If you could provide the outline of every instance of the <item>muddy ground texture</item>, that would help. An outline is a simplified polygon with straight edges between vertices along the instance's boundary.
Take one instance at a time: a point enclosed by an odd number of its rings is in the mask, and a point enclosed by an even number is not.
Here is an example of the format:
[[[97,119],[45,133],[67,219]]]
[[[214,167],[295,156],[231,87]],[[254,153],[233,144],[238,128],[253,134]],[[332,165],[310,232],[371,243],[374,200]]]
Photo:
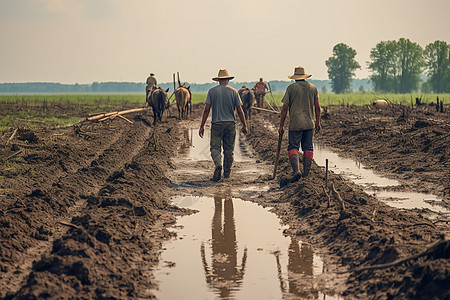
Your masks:
[[[168,204],[174,187],[169,174],[178,168],[172,161],[183,141],[183,131],[188,124],[170,117],[153,127],[151,111],[129,115],[133,125],[119,118],[98,123],[84,121],[72,127],[35,129],[20,128],[11,140],[14,128],[0,135],[0,207],[0,298],[60,298],[152,298],[156,283],[151,270],[157,265],[162,243],[172,234],[166,229],[175,223],[175,217],[189,212]],[[291,171],[283,149],[277,178],[271,181],[268,173],[258,179],[267,181],[271,188],[254,199],[260,204],[271,207],[289,227],[285,234],[299,236],[310,243],[322,253],[329,272],[345,277],[346,283],[342,295],[351,298],[377,298],[444,299],[450,297],[450,251],[448,214],[434,215],[432,220],[427,210],[402,210],[389,207],[367,194],[359,187],[338,175],[330,173],[328,179],[338,193],[327,196],[324,169],[313,163],[310,176],[280,188],[279,181],[289,177]],[[449,151],[450,107],[440,114],[431,106],[409,107],[393,106],[383,110],[368,106],[358,107],[329,107],[322,117],[323,129],[315,138],[359,159],[414,190],[435,192],[449,207]],[[258,110],[253,114],[249,133],[245,138],[262,162],[271,163],[275,157],[279,115]],[[203,105],[196,105],[189,125],[200,123]],[[342,210],[336,200],[340,197],[345,205]]]

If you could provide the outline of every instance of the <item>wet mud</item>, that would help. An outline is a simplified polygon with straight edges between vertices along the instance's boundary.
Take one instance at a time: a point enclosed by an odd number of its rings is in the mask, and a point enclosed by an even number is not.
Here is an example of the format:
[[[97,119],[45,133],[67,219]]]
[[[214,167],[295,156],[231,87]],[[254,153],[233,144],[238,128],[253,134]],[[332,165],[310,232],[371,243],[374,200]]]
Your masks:
[[[276,214],[284,226],[282,238],[288,240],[288,250],[280,251],[280,276],[275,289],[287,299],[328,297],[382,299],[444,299],[450,297],[449,285],[450,255],[448,214],[444,211],[433,212],[426,208],[397,208],[386,204],[341,174],[329,172],[328,179],[345,205],[345,210],[341,210],[336,195],[327,196],[324,189],[325,177],[324,168],[314,163],[309,177],[280,188],[280,180],[291,176],[286,151],[282,150],[278,175],[274,181],[270,179],[276,150],[278,115],[265,112],[255,112],[250,123],[250,133],[239,137],[246,144],[234,165],[231,177],[218,183],[211,183],[213,165],[210,160],[182,158],[195,152],[190,144],[197,132],[189,129],[198,127],[203,106],[198,104],[189,120],[180,121],[171,116],[152,127],[152,112],[137,113],[130,116],[131,125],[121,118],[99,123],[84,122],[73,127],[37,129],[20,128],[11,140],[14,128],[0,135],[0,159],[2,163],[0,174],[0,297],[7,299],[58,298],[107,298],[112,299],[155,298],[164,286],[156,279],[159,265],[175,270],[171,259],[163,259],[167,241],[184,241],[183,233],[174,227],[180,219],[194,217],[192,208],[174,205],[171,201],[180,196],[205,197],[213,204],[214,194],[229,195],[219,197],[223,203],[232,200],[235,212],[240,202],[262,206]],[[315,138],[317,142],[355,159],[381,173],[411,191],[431,193],[443,201],[426,201],[449,208],[449,113],[436,113],[432,106],[408,107],[392,106],[385,110],[364,107],[330,107],[322,116],[323,129]],[[235,295],[244,289],[246,274],[240,279],[245,247],[238,247],[231,271],[237,279],[233,282],[216,280],[212,262],[225,263],[230,259],[212,253],[212,240],[204,240],[204,257],[208,267],[200,271],[202,284],[217,292],[225,286]],[[326,272],[309,274],[307,280],[301,270],[289,272],[286,260],[290,252],[300,252],[306,244],[319,259]],[[205,226],[211,238],[215,209],[213,205]],[[289,291],[290,287],[298,291],[307,290],[307,297]],[[383,188],[379,192],[396,191],[397,187]],[[247,247],[247,273],[251,257]],[[195,255],[202,258],[201,245]],[[273,265],[277,265],[276,255],[272,253]],[[285,138],[282,149],[288,146]]]

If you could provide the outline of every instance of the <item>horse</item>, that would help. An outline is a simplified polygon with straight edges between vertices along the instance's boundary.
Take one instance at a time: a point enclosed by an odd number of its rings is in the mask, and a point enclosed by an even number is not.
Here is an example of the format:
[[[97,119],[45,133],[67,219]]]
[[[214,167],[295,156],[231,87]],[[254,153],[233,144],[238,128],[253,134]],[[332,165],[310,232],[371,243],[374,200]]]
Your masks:
[[[245,87],[244,87],[239,90],[239,94],[243,103],[243,105],[242,107],[244,112],[245,118],[249,120],[251,117],[251,110],[253,103],[255,100],[255,96],[254,91],[249,89]]]
[[[153,92],[149,93],[149,95],[147,99],[147,106],[151,106],[153,111],[154,116],[154,120],[153,125],[157,124],[156,123],[156,121],[157,117],[161,123],[161,115],[162,117],[164,111],[167,106],[167,92],[169,91],[169,87],[167,90],[163,90],[162,88],[158,87],[158,88],[153,90]]]
[[[175,90],[175,97],[178,110],[179,117],[180,121],[182,119],[187,119],[187,117],[189,110],[191,113],[191,92],[189,87],[187,88],[183,85],[182,85]]]

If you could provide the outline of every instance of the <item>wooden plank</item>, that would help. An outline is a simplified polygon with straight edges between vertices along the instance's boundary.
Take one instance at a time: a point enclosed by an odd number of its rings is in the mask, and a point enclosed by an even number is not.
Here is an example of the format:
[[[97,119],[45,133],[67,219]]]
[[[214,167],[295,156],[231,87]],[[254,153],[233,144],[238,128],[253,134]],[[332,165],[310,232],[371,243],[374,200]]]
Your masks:
[[[137,109],[132,109],[128,110],[111,112],[98,115],[87,118],[88,121],[92,121],[102,119],[115,115],[122,115],[147,110],[150,108],[135,108]]]

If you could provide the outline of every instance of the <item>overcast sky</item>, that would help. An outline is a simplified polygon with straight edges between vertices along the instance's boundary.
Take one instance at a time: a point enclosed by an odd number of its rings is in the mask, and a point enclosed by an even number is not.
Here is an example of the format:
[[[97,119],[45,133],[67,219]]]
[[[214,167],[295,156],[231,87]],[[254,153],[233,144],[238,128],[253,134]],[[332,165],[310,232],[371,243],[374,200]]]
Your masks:
[[[288,80],[287,76],[292,74],[295,66],[305,66],[306,72],[313,75],[312,79],[328,79],[325,60],[332,55],[332,46],[343,42],[357,51],[356,59],[363,67],[356,74],[359,79],[369,75],[366,65],[371,50],[379,41],[406,38],[423,46],[440,39],[450,43],[449,17],[450,13],[450,0],[256,0],[231,0],[227,1],[199,0],[0,0],[0,82],[40,82],[85,83],[112,81],[144,82],[150,72],[155,73],[159,82],[171,82],[173,72],[180,72],[182,81],[201,83],[210,82],[220,68],[226,68],[236,81],[254,81],[261,77],[265,80]]]

